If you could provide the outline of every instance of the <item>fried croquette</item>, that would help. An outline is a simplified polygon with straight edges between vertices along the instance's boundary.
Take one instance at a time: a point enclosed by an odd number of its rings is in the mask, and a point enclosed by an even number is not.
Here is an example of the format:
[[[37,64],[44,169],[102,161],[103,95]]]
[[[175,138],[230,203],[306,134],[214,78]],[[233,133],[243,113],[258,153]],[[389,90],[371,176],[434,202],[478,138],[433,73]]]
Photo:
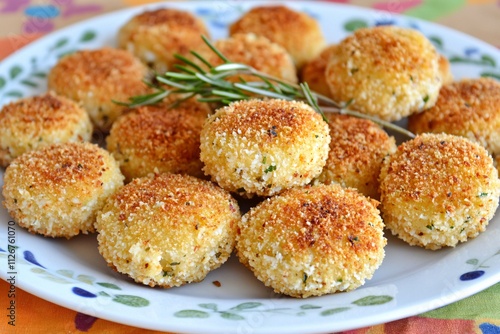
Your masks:
[[[229,28],[230,35],[241,33],[255,33],[256,35],[263,36],[276,43],[284,47],[292,57],[297,68],[301,68],[305,63],[313,59],[322,51],[326,44],[320,25],[316,20],[305,13],[294,10],[282,5],[274,6],[262,6],[254,7],[244,14],[235,22]]]
[[[415,133],[447,133],[465,137],[481,144],[493,155],[500,155],[500,83],[493,79],[484,78],[466,79],[443,86],[435,106],[420,113],[412,115],[409,119],[408,124],[409,129]]]
[[[218,40],[213,43],[216,48],[228,59],[232,62],[245,64],[250,66],[261,72],[271,75],[289,82],[296,83],[298,82],[296,69],[292,59],[286,50],[281,46],[272,42],[267,38],[250,33],[246,34],[235,34],[230,37]],[[215,66],[223,64],[225,62],[213,52],[207,45],[203,45],[195,51],[202,56],[211,64]],[[253,81],[260,80],[256,77],[251,75],[239,75],[234,77],[230,77],[229,80],[240,82],[240,77],[247,81]]]
[[[174,174],[160,174],[152,177],[137,178],[110,197],[98,216],[96,226],[98,233],[98,249],[110,267],[129,276],[137,282],[151,286],[158,286],[167,288],[203,280],[209,271],[217,268],[227,260],[233,250],[237,228],[237,223],[241,216],[237,202],[228,193],[209,181],[201,180],[191,176]]]
[[[106,198],[123,185],[123,177],[116,162],[108,152],[91,143],[75,143],[54,144],[25,153],[12,161],[7,168],[4,176],[3,195],[5,199],[4,204],[12,218],[22,227],[27,229],[31,232],[41,234],[48,237],[63,237],[70,238],[81,233],[87,234],[94,231],[94,224],[97,211],[103,206]]]
[[[442,78],[439,67],[439,56],[434,47],[426,37],[416,30],[392,26],[380,26],[359,29],[339,43],[330,57],[326,70],[326,80],[330,88],[330,96],[339,103],[350,103],[349,108],[390,121],[395,121],[414,113],[428,108],[434,105],[442,84]]]
[[[163,73],[174,69],[174,65],[181,62],[173,55],[178,54],[184,56],[189,55],[189,51],[194,49],[203,43],[201,36],[209,37],[209,33],[203,21],[198,18],[190,12],[169,8],[165,8],[144,12],[131,18],[118,32],[118,46],[123,49],[127,50],[133,54],[146,64],[153,68],[157,73]]]
[[[380,175],[381,209],[385,224],[392,233],[411,245],[416,245],[434,250],[447,246],[454,247],[459,243],[475,237],[485,229],[497,209],[500,193],[500,182],[491,157],[483,147],[463,137],[445,134],[423,134],[400,145],[395,153],[384,160]]]
[[[325,72],[330,56],[334,51],[337,46],[335,45],[331,45],[324,49],[319,55],[309,62],[302,68],[301,75],[302,82],[306,82],[312,90],[318,93],[328,97],[330,96],[330,89],[326,80]]]
[[[147,93],[149,89],[143,80],[147,74],[147,68],[137,59],[127,51],[105,47],[97,50],[82,50],[61,58],[57,64],[51,69],[48,78],[48,87],[57,93],[80,103],[87,111],[92,121],[97,128],[104,131],[108,131],[113,123],[123,111],[125,107],[114,102],[127,102],[130,97]]]
[[[202,170],[203,165],[200,159],[200,133],[205,120],[210,111],[207,105],[203,108],[189,107],[185,102],[178,107],[170,110],[167,106],[146,106],[140,107],[122,116],[114,123],[106,140],[108,149],[113,155],[120,165],[121,170],[128,182],[134,178],[146,176],[151,173],[172,173],[187,174],[199,177],[204,177]]]
[[[345,115],[333,114],[325,114],[329,121],[330,134],[331,138],[329,155],[325,166],[317,181],[324,183],[336,182],[345,187],[350,187],[356,189],[363,194],[375,199],[379,197],[378,191],[379,185],[378,179],[383,158],[396,150],[396,145],[394,137],[390,137],[385,131],[376,124],[368,120]]]
[[[236,248],[240,261],[250,269],[258,279],[278,293],[304,298],[342,291],[350,291],[364,284],[365,280],[371,278],[374,272],[381,264],[385,254],[384,249],[386,241],[383,235],[383,222],[376,207],[377,202],[369,199],[352,189],[344,188],[337,184],[321,185],[290,189],[259,204],[243,216],[239,225]]]
[[[73,101],[61,96],[50,93],[21,99],[6,105],[0,111],[0,166],[6,167],[13,159],[26,152],[55,143],[60,143],[82,141],[90,141],[92,134],[92,124],[86,111]]]
[[[278,100],[250,100],[236,102],[219,109],[207,119],[201,133],[200,158],[205,165],[204,172],[223,188],[247,197],[255,195],[270,196],[290,187],[305,185],[320,174],[328,155],[330,139],[328,124],[310,106],[302,102]]]

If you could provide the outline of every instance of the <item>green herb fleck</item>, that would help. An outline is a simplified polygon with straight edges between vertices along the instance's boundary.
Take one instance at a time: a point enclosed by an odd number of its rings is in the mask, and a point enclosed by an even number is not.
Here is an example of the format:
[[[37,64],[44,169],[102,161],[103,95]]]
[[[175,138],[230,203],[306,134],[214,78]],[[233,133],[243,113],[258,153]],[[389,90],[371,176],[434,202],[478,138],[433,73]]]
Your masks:
[[[428,102],[430,98],[429,95],[427,95],[423,97],[423,102],[426,103]]]
[[[488,196],[488,193],[487,192],[483,192],[479,194],[479,197],[484,197]]]
[[[267,174],[268,173],[276,170],[277,168],[277,166],[275,165],[270,165],[264,172]]]
[[[266,156],[264,156],[262,160],[262,164],[266,164]]]
[[[308,276],[305,272],[303,275],[303,283],[305,284],[308,278]]]
[[[432,224],[428,225],[425,227],[429,229],[429,230],[433,230],[434,229],[434,225]]]
[[[178,265],[181,263],[179,262],[173,262],[169,264],[172,266]]]

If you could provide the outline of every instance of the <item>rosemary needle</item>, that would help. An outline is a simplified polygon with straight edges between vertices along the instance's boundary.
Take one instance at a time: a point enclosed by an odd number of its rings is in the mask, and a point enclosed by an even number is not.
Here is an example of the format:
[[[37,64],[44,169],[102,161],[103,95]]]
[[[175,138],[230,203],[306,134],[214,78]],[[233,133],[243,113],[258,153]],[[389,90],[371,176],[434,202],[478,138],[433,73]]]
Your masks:
[[[198,53],[194,51],[189,52],[205,66],[206,69],[186,57],[179,55],[174,56],[183,63],[174,67],[181,72],[168,72],[156,76],[156,83],[147,83],[150,87],[156,91],[150,94],[130,97],[128,102],[114,102],[131,107],[135,107],[158,103],[171,94],[181,94],[179,100],[173,103],[176,105],[193,96],[198,96],[198,100],[202,102],[212,102],[226,104],[236,101],[259,97],[266,98],[273,98],[287,100],[300,100],[307,103],[327,121],[324,112],[334,112],[367,119],[410,138],[416,137],[413,133],[395,124],[358,112],[348,109],[352,100],[343,105],[321,94],[311,91],[307,83],[294,84],[284,81],[279,78],[263,73],[248,65],[230,62],[206,37],[202,36],[204,43],[222,60],[223,64],[215,66]],[[255,81],[242,80],[242,76],[249,77],[255,77]],[[232,82],[238,77],[240,82]]]

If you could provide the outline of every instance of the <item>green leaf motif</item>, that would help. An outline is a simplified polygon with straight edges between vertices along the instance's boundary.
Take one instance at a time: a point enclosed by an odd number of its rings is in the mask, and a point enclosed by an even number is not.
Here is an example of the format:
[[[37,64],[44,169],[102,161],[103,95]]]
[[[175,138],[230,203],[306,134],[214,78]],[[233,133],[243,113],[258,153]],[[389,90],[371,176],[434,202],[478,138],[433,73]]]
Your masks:
[[[490,67],[494,67],[496,65],[492,65],[496,62],[492,59],[490,59],[491,57],[482,55],[484,56],[480,59],[476,59],[466,58],[458,56],[454,56],[449,58],[449,62],[452,63],[462,63],[478,65],[486,66]]]
[[[203,311],[195,310],[183,310],[175,313],[174,312],[174,316],[181,318],[207,318],[211,315],[208,313]]]
[[[92,40],[96,37],[96,35],[95,31],[90,30],[85,32],[84,33],[80,38],[80,42],[88,42]]]
[[[246,319],[242,316],[234,313],[228,312],[221,312],[221,314],[220,314],[222,318],[230,320],[244,320]]]
[[[218,309],[217,305],[214,303],[205,303],[207,304],[203,303],[205,304],[199,304],[199,306],[205,309],[209,309],[215,311],[219,310]]]
[[[351,303],[360,306],[368,306],[379,305],[387,303],[393,300],[393,297],[386,295],[378,295],[380,296],[374,295],[370,295],[372,296],[367,296],[357,300]]]
[[[470,264],[475,266],[476,265],[480,262],[479,261],[478,259],[470,259],[465,262],[468,264]]]
[[[306,305],[301,305],[300,308],[303,309],[319,309],[323,307],[309,304],[304,304]]]
[[[60,275],[68,278],[72,278],[74,274],[74,271],[72,270],[67,270],[61,269],[63,270],[57,270],[56,273]]]
[[[45,78],[47,77],[47,73],[43,72],[36,72],[32,74],[34,76],[38,78]]]
[[[37,274],[42,274],[46,273],[46,270],[43,269],[38,267],[33,267],[29,269],[31,270],[30,271]]]
[[[346,311],[350,309],[350,307],[338,307],[340,308],[335,308],[326,310],[321,312],[320,315],[324,316],[328,316],[332,315]]]
[[[488,64],[493,67],[497,66],[496,65],[496,63],[495,59],[488,55],[484,54],[481,57],[482,61]]]
[[[87,275],[78,275],[76,278],[78,281],[92,285],[95,279],[94,277]]]
[[[239,311],[243,310],[256,308],[262,305],[262,303],[258,302],[245,302],[247,303],[243,303],[231,308],[231,310],[239,310]]]
[[[482,77],[488,77],[496,79],[500,81],[500,73],[487,72],[483,72],[479,75]]]
[[[67,38],[63,38],[58,41],[57,42],[54,46],[53,49],[57,49],[62,47],[66,45],[69,41],[69,39]]]
[[[110,297],[111,296],[107,293],[103,291],[101,291],[97,294],[100,296],[106,297]]]
[[[7,82],[6,81],[3,77],[0,77],[0,89],[1,89],[5,86]]]
[[[22,84],[26,86],[28,86],[34,88],[38,87],[38,84],[32,81],[25,79],[26,80],[22,80],[21,83]]]
[[[429,36],[428,39],[437,47],[441,49],[442,49],[444,45],[443,41],[440,37],[434,36]]]
[[[368,27],[368,23],[364,20],[358,19],[354,19],[349,21],[344,24],[344,29],[349,32],[353,32],[358,29]]]
[[[111,283],[101,282],[97,282],[97,284],[103,287],[116,290],[121,290],[121,288],[120,287],[116,285]]]
[[[15,79],[21,72],[22,74],[22,68],[20,66],[16,65],[11,68],[9,74],[11,79]]]
[[[11,91],[10,91],[5,94],[5,96],[18,98],[22,98],[24,96],[22,92],[15,90]]]
[[[115,295],[113,299],[111,299],[115,302],[123,304],[128,306],[135,307],[145,307],[149,305],[151,303],[146,299],[138,296],[126,295]]]

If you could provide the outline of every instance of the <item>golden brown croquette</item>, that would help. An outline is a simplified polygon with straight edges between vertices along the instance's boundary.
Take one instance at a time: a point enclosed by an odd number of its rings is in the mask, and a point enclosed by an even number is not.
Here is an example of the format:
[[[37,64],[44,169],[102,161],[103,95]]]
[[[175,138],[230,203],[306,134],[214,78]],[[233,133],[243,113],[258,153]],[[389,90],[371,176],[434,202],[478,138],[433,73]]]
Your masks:
[[[235,63],[240,63],[251,66],[259,71],[296,84],[298,80],[295,66],[292,59],[285,49],[281,46],[268,40],[267,38],[250,33],[246,34],[236,34],[227,38],[217,40],[213,44],[226,58]],[[225,63],[206,45],[199,47],[196,51],[210,63],[215,66]],[[248,81],[254,81],[259,80],[255,76],[247,75],[240,75],[229,80],[239,82],[241,78]]]
[[[163,8],[155,10],[146,11],[131,18],[118,32],[118,46],[123,49],[127,50],[160,73],[174,69],[174,65],[179,63],[179,60],[174,57],[175,53],[185,56],[189,55],[189,51],[194,49],[203,44],[202,35],[209,37],[209,33],[203,21],[198,18],[189,12],[171,8]]]
[[[327,159],[330,139],[328,125],[311,107],[302,102],[278,100],[250,100],[236,102],[219,109],[207,119],[201,133],[201,149],[200,158],[205,165],[203,171],[224,189],[250,198],[254,195],[270,196],[290,187],[305,185],[320,174]]]
[[[454,80],[449,61],[445,56],[441,55],[439,55],[439,61],[438,59],[439,65],[439,69],[442,79],[442,84],[445,85],[453,82],[453,80]]]
[[[90,141],[92,134],[92,124],[86,111],[73,101],[61,96],[51,93],[21,99],[6,105],[0,111],[0,166],[6,167],[13,159],[28,151],[55,143],[60,143],[82,141]]]
[[[301,74],[301,81],[308,83],[309,87],[314,91],[320,94],[330,97],[330,89],[326,80],[326,76],[325,74],[328,63],[330,56],[334,51],[337,45],[331,45],[326,48],[316,57],[312,60],[307,63],[302,69]]]
[[[427,132],[436,133],[447,133],[465,137],[481,144],[493,155],[500,154],[500,83],[493,79],[485,78],[466,79],[443,86],[435,106],[422,112],[411,116],[408,123],[409,129],[415,133],[423,133]]]
[[[123,185],[123,177],[116,162],[108,152],[94,144],[77,142],[77,143],[54,144],[25,153],[12,161],[7,168],[4,176],[3,195],[5,199],[4,204],[12,218],[21,226],[34,233],[41,234],[48,237],[64,237],[69,238],[81,233],[93,232],[96,213],[104,204],[105,199]]]
[[[386,241],[383,235],[383,222],[376,207],[377,202],[369,199],[352,189],[344,188],[337,184],[325,185],[321,185],[290,189],[259,204],[243,216],[239,226],[236,248],[239,259],[245,265],[267,286],[273,288],[275,292],[302,298],[343,291],[350,291],[364,284],[366,279],[370,279],[383,260]]]
[[[110,267],[129,276],[137,282],[147,285],[167,288],[203,280],[209,271],[217,268],[227,260],[233,250],[237,228],[237,223],[241,216],[237,202],[226,192],[211,182],[185,175],[169,174],[160,174],[155,176],[135,179],[110,197],[97,218],[98,244],[99,251]]]
[[[378,178],[383,159],[389,154],[396,150],[396,145],[394,137],[390,137],[385,131],[376,124],[369,120],[349,116],[330,113],[325,115],[329,121],[330,134],[331,138],[329,155],[326,164],[317,180],[323,183],[330,183],[334,182],[346,187],[356,188],[360,192],[365,195],[375,199],[379,198],[378,190],[379,186]]]
[[[120,117],[113,125],[107,140],[107,148],[113,155],[120,165],[121,170],[128,182],[134,178],[145,176],[151,173],[172,173],[187,174],[199,177],[203,177],[202,169],[203,165],[200,159],[200,133],[205,120],[210,111],[206,105],[204,110],[186,106],[186,102],[174,109],[170,109],[166,106],[143,106]]]
[[[276,43],[284,47],[292,57],[297,67],[300,68],[307,62],[313,59],[322,51],[325,46],[325,40],[319,24],[314,18],[305,13],[297,11],[282,5],[254,7],[244,14],[228,28],[231,36],[237,33],[254,33],[257,35],[263,36]]]
[[[330,89],[331,97],[339,103],[350,103],[350,108],[389,121],[394,121],[430,107],[435,103],[442,84],[442,79],[439,69],[439,56],[430,41],[418,31],[406,28],[391,26],[380,26],[359,29],[339,43],[329,60],[326,71],[326,79]]]
[[[380,175],[381,209],[384,221],[391,232],[411,245],[416,245],[434,250],[447,246],[454,247],[459,243],[475,237],[486,228],[498,205],[500,193],[500,182],[491,157],[483,147],[465,138],[446,134],[423,134],[400,145],[395,153],[384,160]]]
[[[149,89],[143,81],[147,73],[147,68],[137,59],[126,51],[107,47],[102,49],[78,51],[62,58],[50,71],[48,78],[48,87],[57,93],[80,103],[87,111],[95,126],[100,130],[108,131],[113,123],[123,111],[125,107],[119,105],[114,101],[125,102],[132,96],[145,94]]]

